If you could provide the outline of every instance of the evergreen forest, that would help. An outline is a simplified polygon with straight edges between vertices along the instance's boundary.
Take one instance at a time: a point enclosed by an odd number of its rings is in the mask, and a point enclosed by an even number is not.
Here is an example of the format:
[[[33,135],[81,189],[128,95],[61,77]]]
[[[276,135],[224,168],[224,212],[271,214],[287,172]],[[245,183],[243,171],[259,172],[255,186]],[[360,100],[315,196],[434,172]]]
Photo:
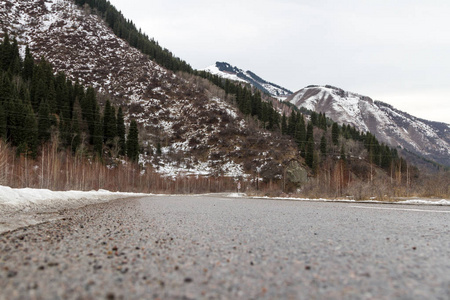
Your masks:
[[[138,128],[136,122],[132,120],[130,126],[130,131],[126,140],[126,129],[122,107],[116,108],[107,100],[103,110],[99,106],[96,92],[92,87],[84,88],[77,81],[73,82],[60,72],[55,75],[51,65],[43,58],[36,62],[27,46],[24,59],[20,57],[16,38],[10,41],[8,34],[5,34],[3,41],[0,45],[1,62],[0,75],[0,138],[16,149],[17,153],[36,158],[42,146],[56,139],[60,148],[69,149],[74,153],[80,151],[87,155],[94,155],[99,157],[126,156],[133,161],[137,161],[139,156]]]

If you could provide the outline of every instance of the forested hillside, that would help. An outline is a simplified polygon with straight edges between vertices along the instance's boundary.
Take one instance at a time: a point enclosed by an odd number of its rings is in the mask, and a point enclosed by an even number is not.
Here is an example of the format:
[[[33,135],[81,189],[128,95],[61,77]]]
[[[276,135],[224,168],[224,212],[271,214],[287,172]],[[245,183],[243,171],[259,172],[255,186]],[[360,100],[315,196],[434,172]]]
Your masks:
[[[104,19],[107,24],[114,32],[117,36],[124,39],[132,46],[140,50],[160,65],[172,71],[182,71],[192,73],[193,71],[192,67],[184,61],[176,57],[167,49],[161,47],[155,40],[151,39],[144,33],[140,29],[138,30],[132,21],[126,19],[108,0],[75,0],[75,3],[82,7],[92,8],[94,12]]]
[[[52,66],[43,58],[36,63],[27,46],[23,61],[19,53],[18,44],[15,38],[11,42],[7,32],[0,46],[1,59],[0,80],[0,137],[18,149],[16,153],[29,155],[35,159],[41,147],[53,139],[57,139],[61,148],[69,148],[72,152],[83,151],[101,157],[105,155],[110,156],[126,155],[132,160],[138,160],[139,146],[136,122],[132,120],[127,142],[125,139],[126,129],[121,106],[116,110],[107,99],[104,109],[99,108],[96,91],[90,86],[86,89],[77,82],[70,81],[64,73],[60,72],[54,75]]]

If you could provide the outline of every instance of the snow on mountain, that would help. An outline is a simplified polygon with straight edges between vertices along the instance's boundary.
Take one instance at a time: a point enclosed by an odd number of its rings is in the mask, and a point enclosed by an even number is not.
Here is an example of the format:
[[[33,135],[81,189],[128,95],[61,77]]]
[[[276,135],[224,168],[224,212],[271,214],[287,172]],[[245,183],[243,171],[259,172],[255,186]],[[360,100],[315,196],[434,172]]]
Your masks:
[[[278,164],[295,152],[295,144],[251,126],[231,103],[227,101],[225,93],[203,79],[188,74],[176,74],[160,66],[125,41],[117,37],[100,17],[91,13],[89,6],[79,7],[70,0],[0,0],[0,19],[2,23],[0,30],[0,37],[3,37],[3,29],[7,30],[11,37],[16,37],[23,55],[25,45],[29,45],[32,54],[37,60],[42,56],[52,64],[56,72],[62,71],[73,80],[77,80],[86,86],[91,85],[100,92],[109,95],[113,103],[124,107],[125,121],[135,118],[140,125],[140,140],[144,155],[140,156],[143,164],[150,165],[158,172],[167,175],[193,174],[242,176],[270,162]],[[161,155],[157,155],[157,145],[161,146]]]
[[[225,62],[216,62],[215,64],[202,70],[226,79],[242,82],[248,83],[261,91],[270,95],[273,97],[279,98],[284,100],[288,96],[292,94],[291,91],[275,84],[269,82],[256,75],[256,74],[250,71],[245,71],[229,64]]]
[[[368,131],[375,135],[380,141],[395,147],[399,146],[412,152],[428,158],[445,165],[450,166],[450,124],[429,121],[417,118],[406,113],[396,109],[390,105],[379,101],[373,101],[371,98],[354,93],[348,92],[332,86],[308,86],[291,95],[287,100],[298,107],[301,107],[318,112],[323,112],[334,121],[340,124],[349,124],[355,126],[358,130],[366,132]]]

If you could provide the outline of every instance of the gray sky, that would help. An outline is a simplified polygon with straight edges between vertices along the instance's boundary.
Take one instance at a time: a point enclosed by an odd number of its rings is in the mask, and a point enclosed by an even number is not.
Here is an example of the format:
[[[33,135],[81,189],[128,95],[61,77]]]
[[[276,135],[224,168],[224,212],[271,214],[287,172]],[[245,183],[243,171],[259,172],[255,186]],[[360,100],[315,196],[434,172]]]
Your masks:
[[[110,0],[124,15],[151,37],[197,69],[204,68],[218,61],[225,61],[240,68],[252,71],[267,80],[295,91],[311,84],[329,84],[386,102],[417,117],[450,123],[450,0],[361,0],[357,1],[343,0],[317,0],[311,1],[295,0],[232,0],[222,1],[200,0]]]

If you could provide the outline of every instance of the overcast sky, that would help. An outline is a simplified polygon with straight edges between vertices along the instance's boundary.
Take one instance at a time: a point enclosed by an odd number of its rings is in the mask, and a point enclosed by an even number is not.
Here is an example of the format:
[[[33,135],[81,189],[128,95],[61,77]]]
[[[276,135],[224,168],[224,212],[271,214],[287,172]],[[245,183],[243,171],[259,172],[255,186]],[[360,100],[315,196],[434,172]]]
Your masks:
[[[220,61],[224,61],[243,69],[250,70],[267,80],[295,91],[311,84],[332,85],[386,102],[417,117],[450,123],[450,1],[446,0],[361,0],[357,1],[343,0],[316,0],[312,1],[294,0],[232,0],[222,1],[200,0],[110,0],[124,15],[151,37],[197,69],[201,69]]]

